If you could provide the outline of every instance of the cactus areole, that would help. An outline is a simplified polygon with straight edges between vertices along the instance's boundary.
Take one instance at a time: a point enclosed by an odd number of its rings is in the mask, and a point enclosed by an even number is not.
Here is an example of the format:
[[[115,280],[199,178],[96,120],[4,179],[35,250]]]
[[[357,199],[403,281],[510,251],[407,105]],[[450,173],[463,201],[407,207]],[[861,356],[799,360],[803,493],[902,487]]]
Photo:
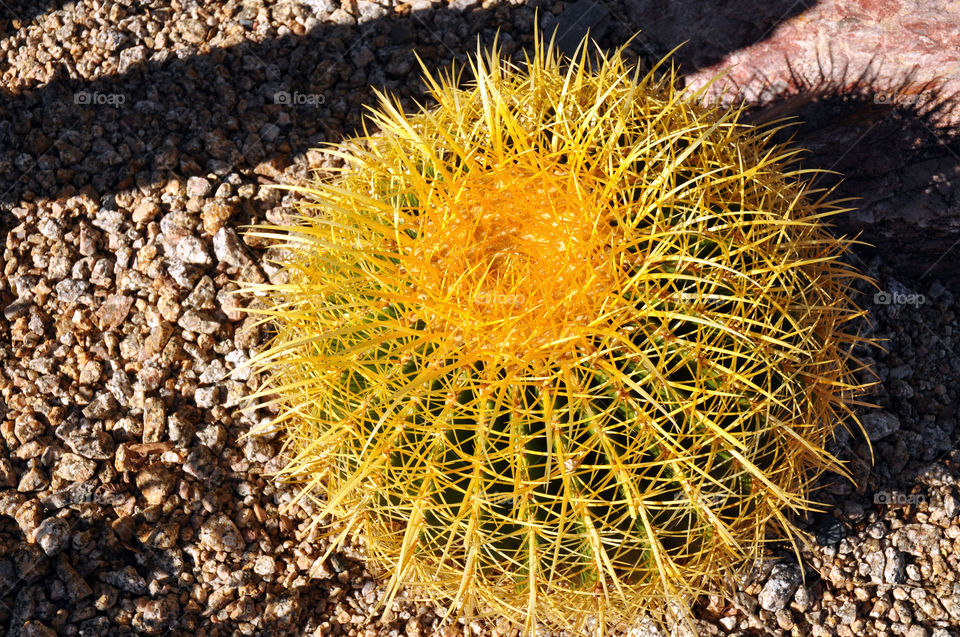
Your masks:
[[[699,594],[723,592],[723,581],[761,554],[765,542],[797,536],[788,516],[815,507],[810,485],[824,471],[845,471],[824,448],[838,423],[852,420],[860,385],[852,347],[863,340],[848,327],[861,313],[850,300],[857,273],[840,260],[850,242],[828,234],[821,219],[841,210],[793,167],[793,151],[770,141],[774,131],[741,124],[741,111],[710,107],[676,89],[674,73],[632,71],[617,51],[590,68],[583,52],[568,61],[538,38],[533,56],[520,66],[478,53],[465,89],[449,78],[425,77],[434,106],[408,115],[386,96],[372,115],[376,132],[330,151],[346,160],[343,170],[299,188],[299,213],[288,226],[262,226],[254,234],[275,239],[286,281],[255,288],[270,301],[260,312],[272,321],[276,336],[256,360],[264,381],[258,399],[278,405],[287,463],[280,476],[302,484],[301,497],[312,498],[363,541],[370,561],[388,577],[383,597],[388,602],[399,589],[436,599],[454,615],[503,617],[530,633],[537,623],[576,630],[624,627],[644,616],[673,622]]]

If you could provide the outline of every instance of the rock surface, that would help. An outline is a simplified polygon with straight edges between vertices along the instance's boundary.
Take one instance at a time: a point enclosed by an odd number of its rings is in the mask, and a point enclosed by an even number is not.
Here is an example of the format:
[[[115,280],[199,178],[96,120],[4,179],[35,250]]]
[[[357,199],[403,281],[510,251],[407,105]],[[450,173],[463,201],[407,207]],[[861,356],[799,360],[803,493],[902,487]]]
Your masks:
[[[834,219],[839,230],[873,244],[895,267],[916,277],[936,277],[956,290],[960,289],[960,270],[954,267],[960,234],[960,60],[960,4],[951,0],[920,2],[909,0],[822,0],[815,3],[730,0],[717,3],[678,1],[665,4],[651,0],[626,0],[627,14],[642,31],[641,41],[652,51],[663,52],[692,38],[676,55],[689,75],[684,79],[690,91],[706,86],[719,72],[725,75],[705,89],[706,103],[746,103],[756,121],[796,117],[795,144],[812,152],[802,158],[803,167],[840,172],[844,181],[824,174],[821,185],[837,186],[836,196],[858,198],[854,211]]]

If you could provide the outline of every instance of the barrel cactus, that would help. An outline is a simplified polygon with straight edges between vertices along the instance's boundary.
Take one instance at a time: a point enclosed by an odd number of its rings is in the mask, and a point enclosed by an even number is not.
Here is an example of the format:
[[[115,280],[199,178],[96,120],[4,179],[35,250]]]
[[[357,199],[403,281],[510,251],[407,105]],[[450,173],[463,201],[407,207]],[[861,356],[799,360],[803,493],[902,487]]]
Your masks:
[[[258,399],[280,406],[272,426],[283,433],[287,463],[280,476],[302,484],[301,497],[312,498],[364,542],[369,560],[388,578],[383,599],[391,600],[401,586],[445,603],[451,615],[504,617],[528,634],[537,623],[580,631],[620,626],[645,615],[659,622],[686,612],[699,594],[723,592],[723,581],[759,555],[767,541],[797,537],[789,516],[816,506],[810,486],[823,471],[845,471],[825,449],[837,424],[857,421],[852,409],[864,387],[858,382],[852,284],[861,275],[840,260],[850,242],[827,233],[821,221],[840,209],[795,169],[793,152],[771,140],[774,129],[743,125],[740,110],[706,106],[678,89],[674,71],[633,72],[619,50],[591,66],[584,51],[567,60],[540,39],[523,66],[480,54],[471,61],[472,81],[464,86],[424,71],[433,106],[408,115],[386,95],[371,116],[378,131],[333,149],[346,163],[334,175],[297,188],[299,212],[288,225],[259,226],[253,233],[275,242],[284,279],[255,289],[269,301],[262,312],[275,330],[269,347],[255,359],[264,381]]]

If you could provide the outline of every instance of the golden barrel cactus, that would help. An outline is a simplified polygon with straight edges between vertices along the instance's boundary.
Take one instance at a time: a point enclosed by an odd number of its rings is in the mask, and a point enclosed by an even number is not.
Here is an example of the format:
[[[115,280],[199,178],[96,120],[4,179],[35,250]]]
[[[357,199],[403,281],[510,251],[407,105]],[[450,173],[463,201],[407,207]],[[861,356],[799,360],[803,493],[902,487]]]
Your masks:
[[[812,508],[811,484],[822,471],[844,469],[824,448],[862,390],[851,348],[862,340],[848,324],[861,313],[850,300],[855,272],[840,260],[849,242],[830,236],[821,220],[840,210],[791,167],[793,152],[770,141],[774,131],[741,124],[741,111],[710,108],[677,90],[675,74],[631,71],[618,51],[591,68],[584,47],[569,61],[540,40],[522,68],[491,55],[471,61],[472,82],[459,89],[453,79],[425,76],[434,107],[408,115],[386,96],[371,117],[379,131],[334,150],[347,165],[332,177],[298,188],[300,213],[289,226],[261,226],[254,234],[276,240],[287,282],[255,288],[271,302],[263,312],[276,333],[256,362],[265,380],[258,399],[277,404],[289,462],[281,475],[304,485],[300,496],[313,498],[363,540],[371,562],[389,576],[386,600],[402,585],[446,603],[452,614],[506,617],[528,632],[538,623],[577,630],[619,626],[646,614],[664,622],[670,608],[685,610],[698,595],[723,591],[721,582],[760,554],[766,540],[796,536],[787,515]]]

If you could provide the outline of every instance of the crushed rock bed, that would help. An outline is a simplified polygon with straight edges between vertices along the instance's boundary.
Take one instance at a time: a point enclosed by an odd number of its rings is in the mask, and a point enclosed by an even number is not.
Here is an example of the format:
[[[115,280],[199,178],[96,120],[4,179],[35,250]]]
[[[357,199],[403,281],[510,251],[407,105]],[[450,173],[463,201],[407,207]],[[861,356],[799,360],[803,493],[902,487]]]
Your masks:
[[[335,164],[315,147],[358,129],[362,104],[375,101],[369,84],[399,93],[406,107],[422,94],[413,47],[426,59],[444,63],[475,49],[477,34],[488,44],[497,30],[508,55],[531,43],[534,6],[489,0],[349,2],[106,3],[84,0],[65,4],[14,2],[0,21],[0,52],[5,60],[0,105],[0,223],[3,230],[3,275],[0,293],[0,624],[12,635],[461,635],[463,625],[440,625],[443,609],[404,596],[383,612],[375,609],[382,590],[352,543],[323,561],[328,541],[310,524],[317,511],[307,502],[286,509],[295,492],[262,476],[278,467],[278,440],[241,437],[271,414],[237,407],[257,379],[232,373],[263,343],[264,331],[238,310],[237,281],[265,282],[275,273],[261,244],[240,234],[245,224],[283,219],[291,201],[264,183],[296,183]],[[876,457],[874,465],[862,436],[840,436],[836,452],[851,463],[859,488],[835,478],[823,479],[827,511],[800,522],[817,540],[797,561],[789,546],[774,545],[727,604],[711,598],[697,606],[699,635],[890,635],[950,637],[960,632],[959,350],[956,293],[931,277],[905,277],[883,257],[857,255],[857,266],[878,278],[885,297],[866,287],[861,301],[872,313],[866,329],[886,343],[869,356],[880,381],[865,420]],[[602,20],[576,2],[540,5],[540,24],[576,30],[589,22],[607,47],[624,41],[640,25],[622,21],[627,9],[612,3]],[[496,623],[473,626],[478,635],[511,634]],[[655,636],[656,630],[640,622],[623,634]],[[640,41],[634,54],[649,55]]]

